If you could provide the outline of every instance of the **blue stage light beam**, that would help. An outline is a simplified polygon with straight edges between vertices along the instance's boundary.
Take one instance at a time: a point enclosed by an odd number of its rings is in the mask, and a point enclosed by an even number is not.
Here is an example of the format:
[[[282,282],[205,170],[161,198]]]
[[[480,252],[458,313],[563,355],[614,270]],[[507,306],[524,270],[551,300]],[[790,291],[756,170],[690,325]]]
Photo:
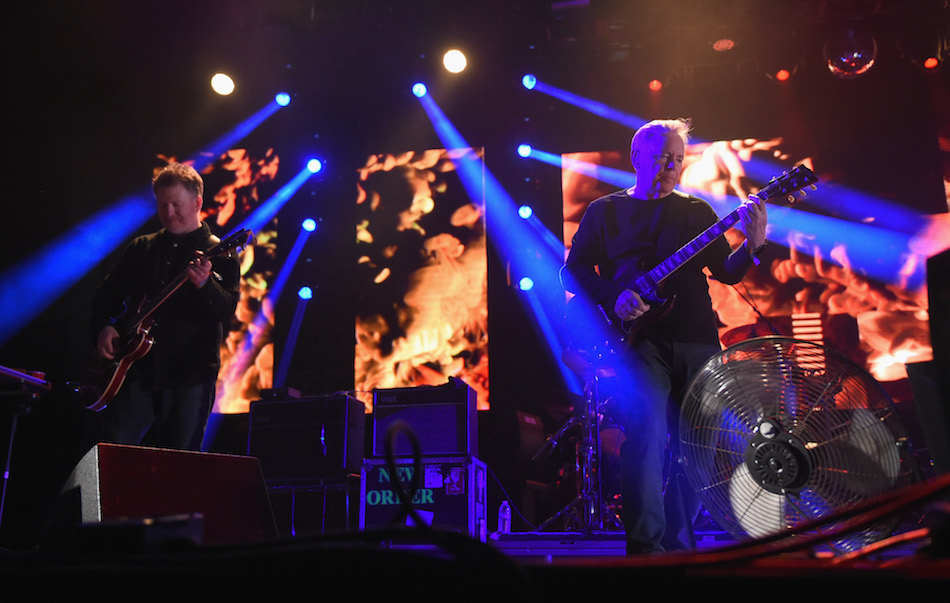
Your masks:
[[[243,222],[237,229],[246,228],[258,233],[283,207],[315,173],[309,166],[299,171],[291,180],[284,185],[273,195],[263,203],[250,215]]]
[[[301,229],[284,262],[281,269],[275,278],[269,292],[269,296],[275,301],[279,299],[288,280],[292,268],[296,265],[313,230],[308,228],[312,220],[306,220],[301,224]]]
[[[9,269],[2,275],[4,288],[0,295],[0,346],[7,342],[106,257],[155,215],[156,207],[151,187],[123,198],[112,206],[98,213],[16,266]],[[232,147],[280,108],[276,101],[272,101],[258,112],[209,145],[192,160],[193,167],[200,172],[224,152]]]
[[[543,93],[585,110],[591,113],[605,118],[625,126],[632,130],[636,130],[648,121],[640,117],[623,112],[605,104],[556,87],[536,78],[536,76],[528,75],[521,80],[527,89]],[[532,86],[528,86],[529,82]]]
[[[815,192],[808,192],[808,202],[816,207],[823,209],[837,217],[851,221],[875,225],[882,228],[913,235],[918,233],[927,226],[927,219],[918,212],[910,208],[886,201],[878,197],[834,183],[822,183]]]
[[[205,147],[202,152],[193,159],[193,166],[197,171],[201,172],[225,152],[233,148],[248,135],[283,107],[275,98],[261,109],[228,132]]]
[[[787,207],[769,207],[769,239],[798,249],[807,254],[820,257],[825,261],[847,268],[856,274],[887,284],[898,286],[913,290],[923,286],[926,281],[926,258],[910,248],[913,238],[906,234],[872,226],[795,210]]]
[[[308,229],[309,220],[305,220],[301,225],[301,230],[273,282],[268,292],[266,303],[275,308],[313,230]],[[275,387],[283,386],[293,351],[293,347],[290,342],[292,337],[295,346],[296,339],[300,326],[300,320],[295,313],[295,318],[291,325],[284,351],[279,360],[278,371],[282,371],[280,385],[277,385],[277,374],[275,371]],[[236,357],[232,363],[233,370],[238,374],[242,374],[253,363],[256,353],[254,348],[255,342],[253,337],[246,337],[241,347],[236,353]],[[267,313],[263,308],[258,311],[253,320],[254,326],[254,331],[262,332],[269,328],[269,319]],[[296,311],[299,315],[303,311],[299,303]],[[301,298],[301,302],[307,302]]]
[[[299,337],[300,330],[306,310],[312,297],[312,291],[307,287],[303,287],[299,295],[283,351],[280,358],[274,377],[274,386],[278,388],[285,387],[291,361],[293,356],[295,347]],[[304,290],[311,291],[308,295]]]
[[[563,240],[549,230],[540,220],[536,215],[532,214],[530,216],[522,218],[526,226],[531,229],[532,239],[543,243],[548,253],[553,257],[560,257],[563,262],[566,249]]]
[[[113,206],[98,213],[49,245],[5,272],[0,278],[4,285],[0,293],[0,346],[6,343],[22,328],[28,324],[133,233],[155,213],[155,202],[149,189],[138,194],[125,197]]]
[[[577,376],[560,361],[564,346],[564,332],[555,326],[564,322],[559,310],[564,307],[564,293],[554,276],[555,286],[539,286],[539,275],[557,275],[564,258],[564,245],[552,250],[550,242],[537,235],[535,219],[525,220],[518,215],[518,206],[473,151],[454,158],[461,182],[472,200],[485,200],[487,214],[495,225],[495,230],[506,235],[490,240],[502,261],[508,263],[516,280],[527,276],[536,283],[530,290],[531,296],[520,296],[523,302],[528,304],[536,319],[533,324],[547,343],[567,387],[576,391],[579,386]],[[418,98],[445,148],[452,150],[472,149],[468,143],[442,111],[430,95],[426,94]]]
[[[636,182],[636,177],[635,173],[617,169],[567,157],[532,148],[524,158],[534,159],[562,169],[570,169],[574,171],[591,177],[603,182],[615,185],[621,188],[629,188],[634,186]]]

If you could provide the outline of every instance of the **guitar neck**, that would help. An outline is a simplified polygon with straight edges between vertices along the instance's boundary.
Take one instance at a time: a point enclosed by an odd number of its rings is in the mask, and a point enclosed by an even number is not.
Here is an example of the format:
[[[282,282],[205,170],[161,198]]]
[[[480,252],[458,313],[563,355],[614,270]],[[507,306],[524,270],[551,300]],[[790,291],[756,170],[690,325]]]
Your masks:
[[[188,279],[188,273],[186,269],[180,273],[172,282],[167,285],[153,298],[149,299],[148,303],[142,308],[138,315],[134,324],[130,325],[129,332],[135,332],[139,325],[150,319],[160,306],[168,300],[177,290],[181,288]]]
[[[176,291],[180,289],[189,278],[187,267],[171,282],[167,285],[153,298],[149,299],[145,305],[139,310],[135,321],[129,326],[128,333],[134,333],[146,321],[150,319],[157,309],[169,299]],[[242,229],[204,251],[204,257],[208,260],[228,253],[232,250],[244,245],[252,235],[250,229]]]
[[[653,282],[658,284],[671,275],[736,224],[740,221],[739,207],[728,214],[694,238],[648,272],[648,276]]]

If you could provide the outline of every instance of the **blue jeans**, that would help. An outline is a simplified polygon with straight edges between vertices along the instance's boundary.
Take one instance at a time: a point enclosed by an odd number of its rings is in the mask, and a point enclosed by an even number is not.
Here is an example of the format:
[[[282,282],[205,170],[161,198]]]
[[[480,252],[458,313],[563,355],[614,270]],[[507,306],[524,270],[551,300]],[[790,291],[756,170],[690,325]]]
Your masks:
[[[215,396],[215,380],[195,385],[184,385],[152,390],[142,388],[139,381],[127,381],[118,394],[99,415],[101,432],[100,441],[121,444],[143,444],[157,447],[200,451],[203,436]]]
[[[700,505],[681,471],[676,470],[678,458],[678,419],[681,400],[692,378],[712,356],[720,351],[719,345],[658,341],[644,339],[634,342],[624,359],[625,365],[618,378],[618,398],[622,404],[626,440],[621,448],[622,495],[623,499],[622,519],[625,527],[628,552],[647,553],[686,548],[692,544],[692,525],[696,518]],[[669,451],[670,457],[670,478],[664,492],[664,469]]]

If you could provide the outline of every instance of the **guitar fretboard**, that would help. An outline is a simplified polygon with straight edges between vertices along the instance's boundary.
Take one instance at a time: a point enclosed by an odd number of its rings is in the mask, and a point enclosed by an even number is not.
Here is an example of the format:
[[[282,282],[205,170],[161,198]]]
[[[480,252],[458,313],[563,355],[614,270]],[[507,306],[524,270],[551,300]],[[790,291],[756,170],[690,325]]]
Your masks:
[[[654,283],[658,284],[671,275],[727,231],[739,221],[739,209],[737,208],[698,235],[648,272],[648,276]]]
[[[645,274],[644,277],[650,279],[655,286],[659,284],[736,224],[740,219],[739,207],[731,212],[704,231]],[[777,196],[788,196],[806,186],[817,182],[817,178],[811,170],[803,165],[798,165],[788,172],[777,178],[773,178],[769,183],[754,195],[760,203]]]

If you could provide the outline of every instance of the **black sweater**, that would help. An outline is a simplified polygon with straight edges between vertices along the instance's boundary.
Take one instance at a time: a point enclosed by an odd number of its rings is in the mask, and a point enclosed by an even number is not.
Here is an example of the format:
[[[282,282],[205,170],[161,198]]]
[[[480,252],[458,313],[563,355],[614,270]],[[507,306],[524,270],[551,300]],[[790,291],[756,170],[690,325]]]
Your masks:
[[[631,284],[635,276],[648,270],[672,254],[718,220],[712,208],[702,199],[677,192],[657,200],[637,200],[621,190],[595,200],[589,205],[574,237],[564,270],[564,285],[570,292],[583,293],[610,312],[619,294]],[[727,284],[738,283],[752,264],[752,257],[744,246],[733,251],[724,237],[720,236],[663,282],[663,297],[675,294],[675,301],[667,315],[643,328],[641,336],[674,341],[718,344],[718,331],[703,268],[708,267],[713,277]]]

